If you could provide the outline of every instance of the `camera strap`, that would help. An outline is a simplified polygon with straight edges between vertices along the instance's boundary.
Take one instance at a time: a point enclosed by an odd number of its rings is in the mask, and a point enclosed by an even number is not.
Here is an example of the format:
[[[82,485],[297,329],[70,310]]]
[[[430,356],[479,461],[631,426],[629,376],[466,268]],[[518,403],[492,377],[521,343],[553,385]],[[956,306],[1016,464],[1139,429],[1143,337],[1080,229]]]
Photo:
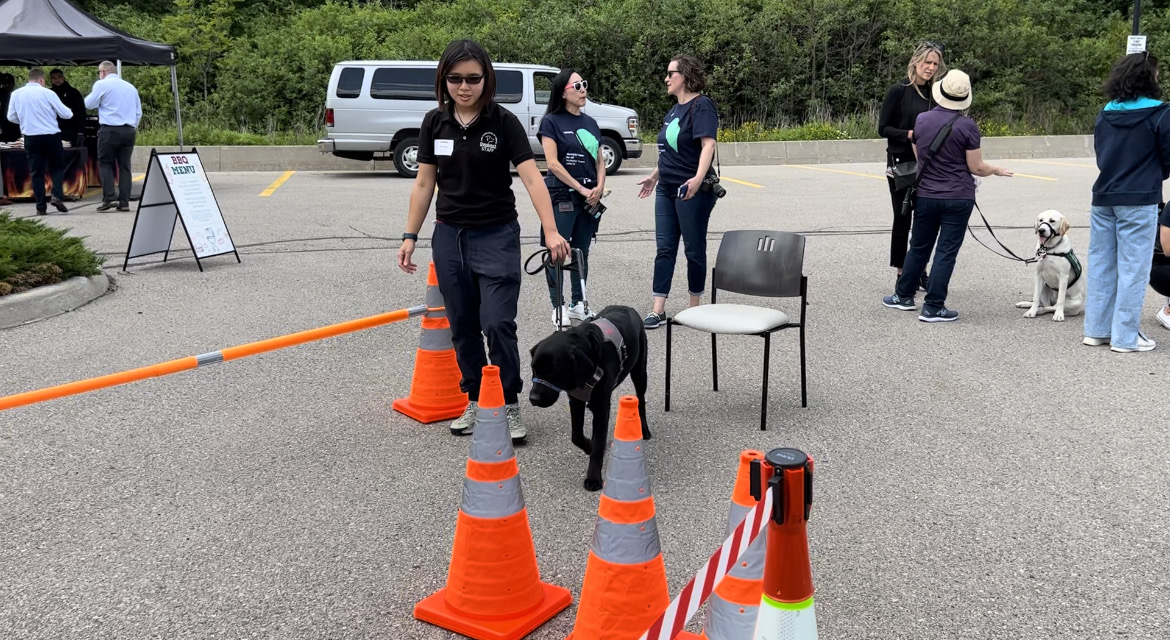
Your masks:
[[[691,101],[689,109],[690,122],[693,132],[693,113],[696,102],[703,98],[707,98],[711,103],[716,112],[718,123],[718,108],[713,99],[705,94],[701,94]],[[717,177],[721,178],[721,168],[719,158],[719,154],[718,141],[716,136],[715,152],[714,159],[715,163],[713,168]],[[709,166],[708,174],[713,169]]]

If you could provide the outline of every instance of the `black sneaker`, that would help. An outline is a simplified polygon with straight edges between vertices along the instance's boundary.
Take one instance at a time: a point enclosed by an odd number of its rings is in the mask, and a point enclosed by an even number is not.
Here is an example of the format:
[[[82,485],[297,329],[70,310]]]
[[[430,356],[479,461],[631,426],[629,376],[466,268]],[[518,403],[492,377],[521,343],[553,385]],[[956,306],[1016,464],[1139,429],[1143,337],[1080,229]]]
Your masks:
[[[115,208],[116,204],[112,202],[104,202],[96,207],[96,211],[102,212],[110,210]]]
[[[928,309],[924,307],[918,318],[922,322],[949,322],[956,321],[959,315],[957,311],[946,309],[945,307],[936,309]]]
[[[929,278],[928,273],[924,271],[920,279],[919,286],[919,290],[924,292],[928,291]]]
[[[47,208],[37,207],[36,210],[36,214],[39,215],[47,215]]]
[[[653,312],[647,314],[644,320],[644,328],[648,330],[656,329],[661,326],[666,322],[666,315]]]
[[[69,210],[65,204],[60,200],[52,200],[51,203],[59,212],[63,213],[67,213]]]
[[[894,295],[885,296],[882,301],[884,306],[895,309],[911,311],[915,310],[915,299],[912,297],[907,298],[898,296],[897,294],[892,294]]]
[[[126,205],[118,205],[116,209],[116,211],[121,212],[128,212],[131,210],[128,204]]]

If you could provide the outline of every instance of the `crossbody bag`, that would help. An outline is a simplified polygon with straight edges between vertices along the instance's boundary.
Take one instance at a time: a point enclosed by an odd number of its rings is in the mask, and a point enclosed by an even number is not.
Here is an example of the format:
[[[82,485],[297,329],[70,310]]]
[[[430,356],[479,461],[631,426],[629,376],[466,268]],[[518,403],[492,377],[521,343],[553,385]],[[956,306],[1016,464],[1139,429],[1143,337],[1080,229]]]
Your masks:
[[[908,216],[913,212],[917,192],[924,175],[938,151],[949,136],[953,127],[953,123],[963,115],[957,112],[940,130],[932,141],[921,164],[921,168],[913,182],[908,186],[901,210],[901,215]]]

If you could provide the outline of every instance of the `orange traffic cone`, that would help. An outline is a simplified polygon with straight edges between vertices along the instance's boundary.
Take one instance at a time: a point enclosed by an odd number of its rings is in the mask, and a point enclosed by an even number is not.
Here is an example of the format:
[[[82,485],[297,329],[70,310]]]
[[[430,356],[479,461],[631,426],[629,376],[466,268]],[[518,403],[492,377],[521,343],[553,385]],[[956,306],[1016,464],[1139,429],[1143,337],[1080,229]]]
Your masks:
[[[752,640],[762,595],[766,541],[766,529],[753,541],[739,561],[717,585],[709,600],[701,638],[708,640]],[[751,494],[751,465],[753,460],[761,460],[765,457],[761,451],[747,450],[740,453],[738,469],[732,496],[728,524],[728,534],[734,531],[758,501]]]
[[[570,640],[636,640],[668,606],[670,601],[644,454],[637,398],[625,395],[620,400],[613,442],[591,550],[588,557],[584,583]]]
[[[498,366],[484,366],[477,416],[462,493],[462,504],[458,513],[447,586],[417,604],[413,612],[416,618],[478,640],[516,640],[530,633],[571,604],[569,590],[541,582],[517,465],[505,415],[503,395]]]
[[[775,491],[773,515],[768,523],[763,587],[754,640],[768,640],[782,637],[794,640],[816,640],[818,636],[814,602],[814,593],[807,537],[807,523],[811,509],[814,460],[797,449],[782,448],[773,450],[766,454],[761,475],[769,477],[766,490]]]
[[[450,326],[446,316],[444,300],[438,286],[435,268],[432,261],[428,270],[426,303],[428,310],[422,319],[422,332],[416,358],[409,398],[394,400],[393,409],[424,424],[457,418],[462,415],[468,404],[468,396],[460,389],[461,373],[458,366],[452,341]]]

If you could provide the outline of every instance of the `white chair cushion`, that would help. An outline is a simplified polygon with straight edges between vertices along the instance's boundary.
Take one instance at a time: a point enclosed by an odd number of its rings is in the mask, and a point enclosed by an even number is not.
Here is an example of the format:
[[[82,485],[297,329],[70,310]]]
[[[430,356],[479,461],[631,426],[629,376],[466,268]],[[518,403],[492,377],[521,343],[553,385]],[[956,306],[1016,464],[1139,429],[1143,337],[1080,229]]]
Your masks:
[[[778,310],[763,307],[735,304],[707,304],[689,308],[671,317],[674,323],[710,333],[721,334],[754,334],[763,333],[788,324],[790,319],[786,314]]]

